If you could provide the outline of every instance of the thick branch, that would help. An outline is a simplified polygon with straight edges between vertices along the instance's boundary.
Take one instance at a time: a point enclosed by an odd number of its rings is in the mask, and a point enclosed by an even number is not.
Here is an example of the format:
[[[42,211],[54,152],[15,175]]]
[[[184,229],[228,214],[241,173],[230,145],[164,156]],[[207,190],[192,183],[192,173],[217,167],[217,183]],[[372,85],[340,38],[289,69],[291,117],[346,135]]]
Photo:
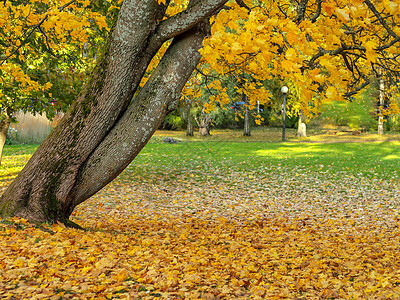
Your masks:
[[[295,20],[293,20],[297,23],[298,23],[304,20],[308,2],[310,0],[301,0],[297,9],[297,16]]]
[[[311,19],[311,22],[314,23],[316,22],[321,13],[322,4],[322,0],[318,0],[317,9],[317,10],[314,15]]]
[[[178,35],[194,27],[195,25],[209,17],[213,14],[225,4],[228,0],[197,0],[194,4],[189,6],[186,10],[176,15],[161,22],[156,30],[155,38],[160,40],[165,41]]]

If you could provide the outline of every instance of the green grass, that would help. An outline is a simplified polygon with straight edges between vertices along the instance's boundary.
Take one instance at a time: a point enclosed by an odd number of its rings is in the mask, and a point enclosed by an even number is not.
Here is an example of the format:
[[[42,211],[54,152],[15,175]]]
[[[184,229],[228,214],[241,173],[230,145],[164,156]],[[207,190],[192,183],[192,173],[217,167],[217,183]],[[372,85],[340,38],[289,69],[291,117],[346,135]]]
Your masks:
[[[175,170],[175,176],[188,172],[201,174],[210,170],[230,170],[234,169],[256,173],[277,171],[277,167],[286,172],[323,172],[327,175],[339,175],[343,170],[354,175],[388,178],[397,177],[400,161],[400,142],[345,143],[271,143],[253,142],[249,143],[237,142],[183,142],[175,144],[153,143],[146,146],[136,159],[132,163],[128,169],[130,174],[134,172],[144,176],[151,171],[161,174]],[[0,168],[0,175],[2,179],[9,179],[18,173],[38,146],[32,145],[13,145],[5,147],[2,166]]]
[[[366,128],[368,130],[377,129],[377,124],[376,115],[374,115],[376,107],[374,105],[376,100],[368,96],[368,91],[354,101],[352,102],[347,102],[335,101],[324,104],[321,110],[321,119],[332,123],[337,125],[348,126],[354,129]]]
[[[38,146],[36,145],[6,145],[4,149],[3,154],[2,160],[0,168],[0,192],[2,192],[9,183],[11,183],[12,179],[16,177],[18,173],[22,170],[23,167],[27,162]]]
[[[396,177],[399,170],[400,156],[400,142],[349,143],[271,143],[199,142],[195,143],[161,144],[149,144],[132,163],[129,169],[144,175],[151,170],[160,174],[175,170],[176,175],[189,171],[200,174],[209,170],[230,170],[235,169],[255,173],[276,171],[280,169],[286,173],[316,172],[331,176],[339,175],[344,171],[354,175],[378,177],[382,179]]]

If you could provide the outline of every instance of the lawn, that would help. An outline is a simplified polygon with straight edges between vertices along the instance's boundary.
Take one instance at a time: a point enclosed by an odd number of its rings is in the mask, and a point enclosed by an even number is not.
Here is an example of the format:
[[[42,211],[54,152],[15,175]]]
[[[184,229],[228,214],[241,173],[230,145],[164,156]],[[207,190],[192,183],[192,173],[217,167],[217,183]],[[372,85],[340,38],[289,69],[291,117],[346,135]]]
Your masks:
[[[4,221],[0,228],[0,297],[12,298],[99,299],[167,299],[226,299],[239,298],[355,299],[396,298],[400,293],[400,254],[399,241],[400,210],[398,204],[400,197],[400,142],[326,143],[263,143],[257,139],[232,142],[217,137],[185,139],[176,144],[161,144],[162,137],[172,134],[163,132],[156,135],[129,167],[113,182],[96,195],[78,207],[72,219],[88,230],[84,231],[64,228],[60,225],[48,225],[54,234],[35,228],[21,220]],[[34,150],[36,146],[8,146],[0,172],[3,188],[14,177]]]

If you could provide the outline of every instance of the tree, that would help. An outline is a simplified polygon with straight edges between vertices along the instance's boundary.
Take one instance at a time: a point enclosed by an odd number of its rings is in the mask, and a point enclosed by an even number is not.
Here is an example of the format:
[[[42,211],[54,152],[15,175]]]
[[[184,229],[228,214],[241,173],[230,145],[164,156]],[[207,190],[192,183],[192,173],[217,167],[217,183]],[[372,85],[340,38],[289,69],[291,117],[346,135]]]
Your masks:
[[[186,136],[194,136],[193,127],[193,118],[191,112],[191,108],[189,105],[186,110],[187,124]]]
[[[210,0],[194,1],[184,11],[164,20],[169,2],[163,5],[151,0],[135,1],[124,1],[103,53],[88,83],[59,124],[42,144],[22,171],[3,195],[0,201],[1,216],[17,215],[35,221],[52,221],[57,220],[68,223],[68,218],[77,205],[91,196],[116,177],[143,148],[166,114],[174,110],[180,97],[180,92],[200,59],[199,49],[204,38],[209,32],[208,18],[225,4],[226,0],[214,1]],[[171,38],[175,38],[144,86],[138,91],[139,84],[150,62],[162,45]]]
[[[211,66],[219,61],[219,57],[225,50],[228,60],[252,58],[247,69],[262,81],[271,75],[286,79],[292,79],[302,91],[303,100],[307,101],[321,87],[328,99],[338,97],[339,93],[350,93],[350,87],[355,92],[368,83],[365,74],[369,74],[377,64],[389,75],[396,75],[399,70],[398,65],[386,65],[395,61],[397,47],[400,38],[395,31],[400,17],[395,3],[389,1],[377,2],[375,7],[369,0],[340,3],[333,1],[303,1],[299,4],[294,1],[259,1],[252,7],[242,1],[232,3],[225,9],[226,0],[193,0],[182,12],[176,13],[176,7],[168,0],[160,4],[153,0],[125,0],[104,50],[88,83],[59,124],[42,144],[22,171],[0,199],[0,212],[3,217],[14,215],[27,218],[33,221],[59,221],[69,223],[68,218],[76,206],[94,194],[117,176],[142,149],[165,116],[176,107],[181,91],[200,58],[199,50],[205,37],[209,34],[209,18],[212,14],[213,35],[205,41],[203,56],[208,57]],[[139,89],[140,83],[152,59],[163,44],[172,38],[172,42],[143,87]],[[225,40],[226,24],[232,26],[231,30],[243,33],[239,39],[235,35]],[[247,93],[257,93],[261,88],[250,82],[246,84]],[[266,65],[265,71],[257,76],[258,69]]]
[[[250,122],[250,113],[249,106],[250,104],[247,96],[244,92],[242,95],[242,100],[245,104],[244,105],[244,111],[245,109],[244,116],[244,130],[243,135],[245,136],[249,136],[251,135]]]

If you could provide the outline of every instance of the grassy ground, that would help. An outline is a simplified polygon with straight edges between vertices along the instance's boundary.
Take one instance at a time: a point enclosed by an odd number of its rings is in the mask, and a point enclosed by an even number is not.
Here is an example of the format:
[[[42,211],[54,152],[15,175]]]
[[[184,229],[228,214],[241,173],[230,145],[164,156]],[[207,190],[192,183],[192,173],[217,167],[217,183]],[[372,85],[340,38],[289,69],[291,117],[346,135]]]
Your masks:
[[[53,226],[55,234],[51,235],[24,224],[12,227],[0,225],[0,297],[72,298],[121,299],[167,299],[233,299],[289,298],[294,299],[357,299],[396,298],[400,293],[399,269],[400,265],[400,210],[397,203],[400,198],[400,142],[328,143],[264,143],[266,133],[252,136],[251,142],[242,137],[239,142],[226,142],[240,133],[232,132],[220,139],[215,131],[211,138],[188,138],[167,132],[159,132],[118,179],[76,209],[72,219],[89,230],[85,232]],[[34,150],[35,146],[8,146],[1,169],[1,182],[4,188],[20,169]],[[183,139],[176,144],[159,143],[166,136]],[[271,140],[279,138],[278,130],[275,136],[268,135]]]

